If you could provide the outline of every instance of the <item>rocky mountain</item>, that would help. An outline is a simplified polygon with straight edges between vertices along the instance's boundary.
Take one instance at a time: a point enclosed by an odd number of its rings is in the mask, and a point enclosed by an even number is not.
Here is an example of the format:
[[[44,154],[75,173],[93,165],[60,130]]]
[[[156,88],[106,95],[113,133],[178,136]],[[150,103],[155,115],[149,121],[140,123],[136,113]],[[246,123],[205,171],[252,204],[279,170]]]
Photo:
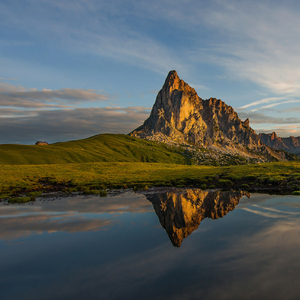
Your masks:
[[[197,229],[203,219],[207,218],[216,219],[221,218],[234,209],[243,195],[250,197],[250,194],[241,191],[237,192],[205,191],[198,189],[187,189],[185,190],[173,190],[158,194],[146,195],[147,199],[152,203],[156,213],[162,226],[166,231],[174,247],[180,247],[183,239],[190,235],[193,231]]]
[[[159,92],[149,117],[141,126],[129,134],[133,136],[162,142],[172,145],[182,146],[188,155],[192,157],[196,163],[216,162],[222,164],[227,164],[233,159],[238,159],[234,163],[241,163],[249,161],[254,162],[259,162],[275,160],[285,160],[288,158],[284,152],[276,151],[264,145],[259,137],[250,126],[249,119],[242,121],[232,107],[227,105],[219,99],[212,98],[204,100],[199,97],[194,89],[185,82],[179,78],[176,71],[170,71],[161,90]]]
[[[262,133],[258,134],[262,142],[268,146],[274,148],[274,149],[283,150],[291,153],[295,153],[299,154],[300,152],[300,137],[294,137],[292,136],[284,138],[278,137],[276,133],[275,132],[268,134]]]

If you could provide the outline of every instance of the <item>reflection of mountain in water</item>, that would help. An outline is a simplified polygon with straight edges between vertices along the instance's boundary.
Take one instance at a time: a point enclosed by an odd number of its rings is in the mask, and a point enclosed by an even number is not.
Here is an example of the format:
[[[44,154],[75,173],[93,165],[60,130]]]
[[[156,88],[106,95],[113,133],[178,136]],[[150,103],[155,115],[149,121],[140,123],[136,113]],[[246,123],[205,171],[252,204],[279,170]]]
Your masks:
[[[147,199],[152,202],[153,206],[162,226],[167,232],[172,243],[176,247],[180,247],[183,240],[185,238],[198,228],[201,221],[206,218],[217,219],[224,216],[229,212],[232,211],[239,202],[240,198],[246,193],[242,192],[232,192],[210,191],[205,191],[198,189],[189,189],[183,190],[170,191],[162,193],[147,195]],[[247,194],[248,198],[251,195]]]

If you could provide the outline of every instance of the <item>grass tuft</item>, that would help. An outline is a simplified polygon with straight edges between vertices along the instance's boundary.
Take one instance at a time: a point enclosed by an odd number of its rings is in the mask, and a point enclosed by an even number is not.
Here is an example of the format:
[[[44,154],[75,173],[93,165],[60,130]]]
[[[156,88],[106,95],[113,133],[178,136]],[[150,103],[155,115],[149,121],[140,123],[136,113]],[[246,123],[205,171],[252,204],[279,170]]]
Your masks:
[[[8,203],[26,203],[30,202],[35,201],[35,198],[33,197],[18,197],[16,198],[12,198],[8,199]]]

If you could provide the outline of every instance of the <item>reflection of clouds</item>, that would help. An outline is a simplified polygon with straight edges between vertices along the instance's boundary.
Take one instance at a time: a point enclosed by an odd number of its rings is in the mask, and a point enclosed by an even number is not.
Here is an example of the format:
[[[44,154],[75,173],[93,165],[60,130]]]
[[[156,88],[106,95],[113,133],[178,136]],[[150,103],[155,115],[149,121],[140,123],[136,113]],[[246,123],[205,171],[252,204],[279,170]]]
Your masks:
[[[266,217],[273,218],[278,218],[282,217],[282,216],[278,214],[274,214],[267,212],[259,211],[248,208],[242,208],[242,210],[253,213],[254,214]]]
[[[81,196],[72,198],[68,198],[52,201],[37,201],[32,205],[4,205],[0,206],[0,239],[12,239],[33,234],[39,234],[45,232],[52,233],[50,232],[63,231],[72,233],[74,232],[95,231],[112,224],[111,217],[109,214],[117,214],[129,212],[132,213],[143,213],[153,209],[151,205],[144,196],[136,194],[126,193],[118,196],[105,198],[95,197],[85,197]]]
[[[246,236],[235,242],[234,248],[229,249],[224,252],[222,257],[218,258],[222,268],[225,268],[234,274],[239,274],[241,280],[236,280],[234,289],[227,289],[225,294],[221,287],[211,293],[217,299],[252,299],[256,298],[265,299],[298,299],[299,291],[297,280],[299,276],[300,263],[299,258],[300,236],[300,220],[280,220],[274,222],[270,226],[251,236]]]
[[[215,231],[209,230],[204,241],[206,245],[204,249],[200,247],[201,236],[180,248],[173,251],[165,245],[161,245],[155,248],[146,250],[141,254],[133,255],[103,266],[102,272],[106,275],[103,279],[102,286],[110,297],[115,299],[120,295],[114,288],[114,283],[118,282],[119,290],[129,292],[133,290],[144,295],[143,299],[202,299],[204,294],[206,299],[297,299],[299,292],[297,280],[299,276],[300,264],[299,257],[300,235],[300,221],[297,214],[288,214],[279,210],[272,210],[274,216],[278,215],[282,219],[269,218],[268,215],[260,215],[264,218],[255,219],[249,214],[245,221],[249,227],[253,226],[256,229],[243,232],[237,223],[234,231],[219,219],[219,226],[215,226]],[[85,289],[92,289],[95,284],[94,278],[99,277],[99,268],[88,268],[89,277],[84,281]],[[221,247],[217,247],[217,241],[224,238],[227,243]],[[223,227],[223,235],[217,232]],[[266,216],[268,217],[268,222],[263,222]],[[151,290],[155,285],[156,293]],[[185,276],[178,276],[178,271]],[[255,221],[261,222],[257,227]],[[270,208],[262,206],[262,210]],[[80,283],[80,278],[74,278]],[[159,286],[158,282],[164,282]]]
[[[99,230],[103,227],[110,225],[111,221],[110,220],[92,219],[80,216],[81,215],[69,215],[59,216],[59,220],[54,213],[53,215],[28,216],[20,218],[16,217],[4,218],[0,218],[0,239],[13,239],[26,236],[33,234],[42,234],[43,232],[54,233],[52,232],[62,231],[72,233],[77,232],[94,231]]]
[[[67,272],[56,277],[57,281],[46,282],[45,286],[37,285],[32,292],[32,298],[36,298],[46,291],[49,299],[56,299],[58,291],[60,296],[67,295],[75,299],[79,298],[78,293],[91,295],[90,299],[235,299],[297,299],[299,294],[298,282],[300,266],[299,256],[300,236],[300,221],[297,214],[288,214],[280,210],[284,197],[257,195],[255,201],[255,206],[248,203],[248,208],[281,216],[277,219],[248,213],[240,209],[236,209],[225,218],[214,221],[206,219],[203,223],[203,231],[191,236],[181,248],[173,248],[167,240],[162,238],[164,234],[161,229],[151,228],[158,236],[151,236],[139,226],[132,226],[129,231],[110,231],[108,240],[101,240],[101,234],[97,243],[87,241],[87,245],[99,246],[99,253],[106,259],[92,259],[92,263],[77,266],[71,277]],[[99,200],[99,205],[105,206],[105,200],[108,205],[106,209],[112,213],[120,211],[148,211],[147,205],[140,209],[132,202],[144,203],[140,195],[129,195],[125,197],[118,196],[118,203],[110,203],[114,198],[101,198],[80,199],[93,202]],[[279,205],[269,208],[266,203],[260,201],[260,197],[265,200],[271,199]],[[77,212],[71,208],[69,212],[57,217],[63,219],[68,215],[77,216]],[[49,207],[57,201],[44,205],[49,205],[45,214],[51,214]],[[68,267],[73,268],[73,260]],[[74,198],[76,206],[79,199]],[[243,198],[243,205],[248,199]],[[78,245],[80,254],[82,246]],[[138,221],[143,222],[142,218]]]
[[[239,208],[239,209],[258,215],[269,218],[286,218],[300,215],[300,212],[296,211],[282,210],[272,207],[278,205],[295,208],[300,207],[298,202],[293,202],[292,196],[279,196],[265,195],[258,195],[252,194],[252,198],[249,200],[253,200],[257,204],[251,203],[251,201],[245,199]],[[284,202],[278,201],[278,199],[284,200]],[[266,201],[269,203],[266,207]],[[264,204],[262,207],[262,202]],[[268,205],[273,205],[271,207]]]
[[[269,211],[276,212],[281,214],[296,215],[300,215],[300,212],[294,212],[286,211],[282,211],[278,209],[268,207],[264,207],[263,209]],[[257,205],[253,205],[253,207],[260,207]]]

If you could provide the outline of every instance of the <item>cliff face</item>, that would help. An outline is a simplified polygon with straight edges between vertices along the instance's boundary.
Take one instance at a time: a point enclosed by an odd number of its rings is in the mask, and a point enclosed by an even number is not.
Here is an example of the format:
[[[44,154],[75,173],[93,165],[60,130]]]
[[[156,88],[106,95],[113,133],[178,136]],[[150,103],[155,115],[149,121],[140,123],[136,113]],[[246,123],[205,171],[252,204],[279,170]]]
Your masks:
[[[254,130],[249,127],[249,119],[242,123],[234,109],[220,100],[213,98],[206,100],[201,99],[193,88],[179,78],[176,71],[171,71],[167,77],[165,82],[161,90],[158,94],[149,118],[144,123],[144,125],[132,132],[131,135],[145,138],[150,137],[158,137],[162,134],[176,140],[190,142],[194,144],[207,146],[216,143],[223,145],[242,144],[246,145],[252,149],[262,146],[261,142]]]
[[[170,71],[162,88],[157,95],[156,100],[149,117],[142,126],[130,133],[131,136],[171,143],[187,143],[197,147],[213,148],[220,152],[228,150],[230,155],[236,154],[248,157],[258,157],[255,151],[264,154],[260,161],[265,161],[271,158],[275,158],[279,160],[285,160],[285,154],[275,152],[264,145],[259,137],[250,126],[248,118],[243,122],[232,108],[220,100],[213,98],[206,100],[201,99],[193,88],[179,78],[176,71]]]
[[[180,190],[151,195],[146,196],[152,203],[156,213],[162,226],[166,231],[172,243],[176,247],[180,247],[183,240],[185,238],[198,228],[201,221],[206,218],[216,219],[224,217],[228,212],[232,211],[239,202],[240,198],[246,193],[242,192],[232,192],[210,191],[205,191],[198,189],[189,189],[185,190]],[[247,197],[251,197],[248,193]]]
[[[275,132],[268,134],[262,133],[258,134],[262,142],[268,146],[279,150],[284,150],[291,153],[300,153],[300,137],[294,137],[292,136],[284,138],[278,137],[276,133]]]

